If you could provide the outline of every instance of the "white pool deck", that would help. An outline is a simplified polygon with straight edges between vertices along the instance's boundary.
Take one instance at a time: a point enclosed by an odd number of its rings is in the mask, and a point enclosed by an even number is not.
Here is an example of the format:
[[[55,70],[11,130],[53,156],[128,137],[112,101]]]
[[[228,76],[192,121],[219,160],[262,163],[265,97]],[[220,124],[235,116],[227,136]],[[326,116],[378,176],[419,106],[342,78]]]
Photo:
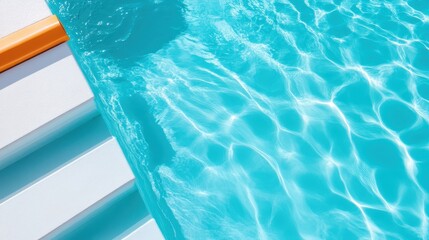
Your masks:
[[[94,102],[94,97],[66,42],[0,74],[0,172],[26,156],[98,114]],[[32,182],[10,196],[0,201],[0,239],[38,239],[47,238],[79,220],[99,206],[105,204],[116,195],[133,185],[134,177],[116,140],[112,137],[100,143],[94,149],[85,152],[60,167]],[[0,38],[51,15],[50,11],[43,0],[24,0],[20,1],[0,0]],[[149,217],[138,227],[120,238],[125,239],[140,239],[157,240],[163,238],[154,220]]]

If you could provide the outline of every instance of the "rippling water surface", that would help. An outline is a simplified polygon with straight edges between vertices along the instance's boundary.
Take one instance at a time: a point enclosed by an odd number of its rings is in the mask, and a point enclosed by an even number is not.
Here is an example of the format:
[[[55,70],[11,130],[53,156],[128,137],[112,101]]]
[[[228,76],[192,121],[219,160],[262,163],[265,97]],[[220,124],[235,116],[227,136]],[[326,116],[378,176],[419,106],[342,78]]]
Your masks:
[[[99,107],[122,146],[138,178],[140,190],[167,239],[429,239],[429,1],[392,1],[362,0],[358,1],[314,0],[267,1],[255,0],[182,0],[91,0],[48,0],[51,7],[60,17],[72,39],[71,45],[96,95]]]

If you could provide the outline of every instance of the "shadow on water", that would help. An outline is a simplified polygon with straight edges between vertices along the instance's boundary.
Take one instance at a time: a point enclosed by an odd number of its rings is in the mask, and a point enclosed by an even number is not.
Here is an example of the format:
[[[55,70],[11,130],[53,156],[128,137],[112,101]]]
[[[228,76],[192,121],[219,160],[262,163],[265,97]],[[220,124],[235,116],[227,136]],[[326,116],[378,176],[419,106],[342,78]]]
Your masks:
[[[132,119],[138,122],[143,129],[143,134],[146,141],[148,145],[149,155],[150,155],[149,159],[150,161],[146,163],[147,167],[152,170],[158,166],[166,163],[172,159],[175,153],[166,137],[164,132],[162,128],[157,124],[156,120],[153,116],[147,103],[143,96],[139,95],[131,95],[133,96],[122,97],[120,101],[123,105],[123,109],[125,114],[128,118]]]
[[[82,50],[100,54],[104,57],[120,60],[126,59],[131,61],[138,60],[147,54],[156,52],[186,29],[186,23],[183,15],[184,5],[181,1],[175,0],[126,0],[122,1],[114,0],[76,1],[66,1],[63,3],[58,3],[53,0],[49,0],[54,11],[60,12],[60,18],[64,25],[67,32],[71,37],[72,45],[75,45],[77,55],[81,54]]]
[[[96,86],[96,82],[101,80],[112,71],[104,60],[109,58],[108,62],[116,65],[115,71],[121,72],[115,77],[110,77],[109,81],[117,85],[122,85],[116,89],[122,89],[119,94],[121,106],[128,118],[138,122],[143,128],[143,134],[149,148],[151,160],[147,165],[152,170],[158,165],[168,162],[174,156],[174,152],[163,131],[154,118],[147,103],[140,93],[144,92],[144,89],[133,89],[136,91],[126,91],[136,86],[129,84],[131,80],[136,78],[130,69],[138,65],[148,54],[156,52],[180,35],[186,28],[186,23],[183,16],[184,4],[177,0],[127,0],[123,1],[113,0],[80,1],[60,2],[49,0],[50,6],[54,12],[58,12],[67,32],[71,37],[71,45],[74,51],[84,64],[83,68],[96,95],[105,95],[111,93]],[[84,52],[92,52],[90,56],[84,56]],[[138,92],[132,96],[128,94],[132,92]],[[119,123],[111,123],[115,125]]]
[[[186,27],[185,21],[182,14],[184,5],[178,1],[171,0],[167,0],[157,4],[151,3],[143,6],[135,12],[136,16],[133,29],[127,37],[126,41],[121,41],[124,36],[119,36],[120,40],[116,46],[110,52],[113,56],[121,58],[126,57],[126,58],[135,57],[139,58],[147,54],[156,52],[169,42],[177,37]],[[117,32],[122,32],[119,28]]]
[[[111,35],[116,39],[114,45],[116,45],[107,52],[116,59],[126,59],[125,64],[129,67],[133,65],[133,61],[142,61],[142,57],[148,54],[158,51],[185,30],[186,26],[182,13],[184,7],[181,2],[174,0],[166,0],[159,3],[149,3],[142,5],[135,11],[136,16],[132,30],[125,40],[123,42],[123,35],[119,36]],[[138,122],[143,130],[143,135],[147,143],[150,157],[146,164],[151,171],[158,166],[168,162],[174,157],[174,151],[166,137],[163,129],[159,126],[154,117],[148,104],[141,93],[145,89],[139,89],[140,92],[135,93],[121,97],[120,101],[124,112],[127,117]],[[116,31],[120,33],[125,31],[118,28]],[[131,79],[139,76],[127,76]],[[129,24],[122,24],[123,27]],[[120,61],[121,66],[123,61]]]
[[[157,198],[151,190],[151,184],[147,173],[138,174],[145,171],[138,163],[133,161],[133,157],[143,160],[135,153],[126,151],[132,149],[125,146],[128,132],[119,130],[122,123],[113,120],[109,113],[112,108],[104,99],[111,99],[113,94],[118,99],[126,118],[132,122],[138,122],[143,128],[142,133],[147,143],[150,157],[145,164],[150,172],[160,165],[169,163],[175,154],[163,130],[157,123],[148,104],[144,98],[144,83],[136,85],[130,83],[137,78],[144,80],[139,76],[135,76],[132,69],[141,65],[147,55],[158,51],[180,35],[186,28],[186,24],[183,14],[185,7],[181,1],[175,0],[77,0],[47,0],[52,11],[59,17],[71,39],[69,43],[95,94],[98,107],[107,121],[110,128],[117,137],[127,156],[130,164],[137,176],[138,184],[144,199],[160,227],[166,238],[182,239],[183,235],[177,222],[164,200]]]

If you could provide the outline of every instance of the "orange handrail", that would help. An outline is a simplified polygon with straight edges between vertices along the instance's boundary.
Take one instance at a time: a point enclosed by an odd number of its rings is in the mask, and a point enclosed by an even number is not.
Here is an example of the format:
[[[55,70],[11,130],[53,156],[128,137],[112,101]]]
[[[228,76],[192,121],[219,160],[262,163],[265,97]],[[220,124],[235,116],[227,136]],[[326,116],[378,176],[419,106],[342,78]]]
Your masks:
[[[0,39],[0,72],[2,72],[45,51],[66,41],[69,39],[64,29],[56,16],[54,15],[46,18]]]

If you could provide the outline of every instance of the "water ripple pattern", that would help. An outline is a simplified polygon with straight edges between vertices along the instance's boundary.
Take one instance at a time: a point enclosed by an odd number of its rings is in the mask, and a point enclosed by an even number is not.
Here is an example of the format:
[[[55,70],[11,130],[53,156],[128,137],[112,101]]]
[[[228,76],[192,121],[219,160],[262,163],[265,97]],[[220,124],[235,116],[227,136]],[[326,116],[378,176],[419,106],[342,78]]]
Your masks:
[[[50,7],[59,14],[73,40],[71,44],[97,96],[98,106],[123,147],[139,181],[140,190],[167,239],[429,239],[429,5],[428,1],[330,0],[277,0],[146,1],[128,0],[124,1],[100,0],[89,1],[49,0]]]

